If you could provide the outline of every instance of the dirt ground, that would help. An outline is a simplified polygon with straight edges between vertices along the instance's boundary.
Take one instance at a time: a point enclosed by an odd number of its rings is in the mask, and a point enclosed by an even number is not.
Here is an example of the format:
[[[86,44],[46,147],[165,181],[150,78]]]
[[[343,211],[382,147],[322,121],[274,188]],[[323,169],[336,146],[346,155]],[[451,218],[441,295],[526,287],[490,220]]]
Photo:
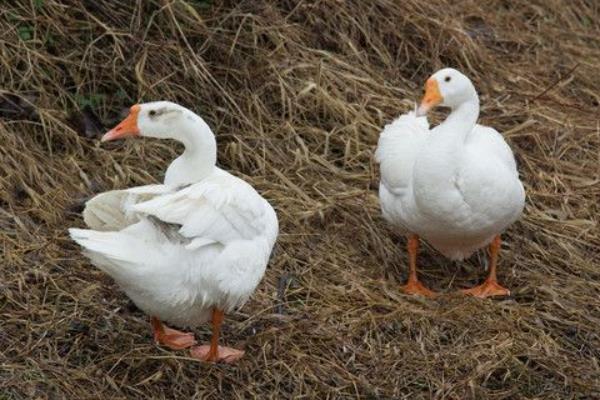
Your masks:
[[[0,399],[270,399],[295,398],[336,399],[600,399],[600,231],[598,227],[600,187],[600,2],[593,0],[417,0],[197,1],[172,0],[125,2],[32,0],[0,4],[0,257]],[[246,356],[237,366],[206,365],[190,359],[186,351],[170,351],[153,344],[148,320],[109,278],[90,265],[67,235],[66,228],[84,226],[80,215],[84,201],[98,192],[161,181],[166,166],[182,148],[173,143],[143,140],[99,145],[99,136],[122,117],[122,110],[139,101],[173,100],[201,114],[217,134],[220,166],[250,181],[277,208],[281,233],[263,283],[243,309],[226,317],[223,342],[246,349]],[[372,157],[381,127],[414,106],[427,76],[444,65],[459,68],[472,78],[482,98],[482,122],[501,130],[514,151],[528,196],[524,216],[505,233],[498,278],[513,291],[509,298],[489,300],[466,298],[455,293],[484,279],[484,254],[453,264],[426,246],[420,258],[422,278],[430,288],[446,293],[434,300],[404,296],[399,289],[407,274],[405,243],[381,218],[377,199],[378,171]],[[201,342],[209,339],[210,325],[194,330]]]

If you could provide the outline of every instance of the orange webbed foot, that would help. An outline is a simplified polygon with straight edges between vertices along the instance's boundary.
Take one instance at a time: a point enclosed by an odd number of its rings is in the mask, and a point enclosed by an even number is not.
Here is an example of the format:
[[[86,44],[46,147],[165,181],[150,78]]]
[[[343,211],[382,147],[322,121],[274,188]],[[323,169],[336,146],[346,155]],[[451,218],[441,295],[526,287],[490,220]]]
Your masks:
[[[155,337],[155,341],[159,344],[169,348],[173,350],[180,350],[188,348],[193,346],[197,343],[194,337],[193,333],[187,333],[172,329],[165,326],[164,329],[164,333],[156,334]]]
[[[199,360],[207,362],[221,362],[229,364],[235,363],[237,361],[242,358],[245,353],[245,351],[227,347],[222,346],[218,346],[217,351],[215,352],[211,352],[211,345],[201,345],[191,349],[191,356]]]
[[[502,286],[495,280],[487,279],[484,283],[469,289],[463,289],[462,293],[466,295],[471,295],[480,298],[485,298],[493,296],[506,296],[510,295],[510,291]]]
[[[418,295],[430,298],[433,298],[437,296],[437,294],[426,287],[418,280],[409,280],[407,284],[401,287],[404,293],[412,295]]]

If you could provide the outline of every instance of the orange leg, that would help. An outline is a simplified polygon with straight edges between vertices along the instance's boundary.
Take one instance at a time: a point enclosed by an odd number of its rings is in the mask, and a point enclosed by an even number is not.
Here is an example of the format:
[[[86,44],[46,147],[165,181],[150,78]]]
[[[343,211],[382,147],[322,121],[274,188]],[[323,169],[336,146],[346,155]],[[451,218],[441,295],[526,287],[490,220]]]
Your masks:
[[[196,344],[193,333],[186,333],[166,327],[157,317],[151,317],[151,323],[155,342],[174,350],[181,350],[192,346]]]
[[[191,352],[192,357],[199,359],[203,361],[214,362],[222,361],[226,363],[232,363],[240,359],[244,355],[244,351],[218,345],[221,325],[224,318],[224,311],[214,307],[212,315],[212,335],[210,345],[204,345],[193,348]]]
[[[490,256],[490,270],[487,279],[481,284],[470,289],[466,289],[462,291],[465,294],[481,298],[484,298],[492,296],[503,296],[510,295],[510,291],[499,284],[498,285],[496,272],[498,255],[501,247],[501,240],[500,235],[497,235],[489,246]]]
[[[407,284],[402,287],[403,291],[408,294],[414,294],[429,297],[435,297],[436,293],[425,287],[418,279],[417,275],[416,262],[419,244],[419,239],[418,235],[411,235],[408,240],[407,246],[409,255],[409,274]]]

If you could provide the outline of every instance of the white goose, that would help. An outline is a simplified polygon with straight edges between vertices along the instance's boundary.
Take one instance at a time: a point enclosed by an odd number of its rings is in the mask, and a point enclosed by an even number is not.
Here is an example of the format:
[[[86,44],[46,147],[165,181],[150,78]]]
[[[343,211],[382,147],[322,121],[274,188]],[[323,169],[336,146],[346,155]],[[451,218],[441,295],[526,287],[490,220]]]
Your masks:
[[[427,80],[425,95],[417,111],[402,115],[381,132],[375,159],[380,163],[381,175],[379,194],[384,218],[409,237],[408,246],[410,265],[408,282],[404,289],[407,293],[431,296],[436,295],[419,282],[416,271],[416,260],[420,236],[444,255],[455,260],[463,259],[486,245],[490,245],[490,264],[488,277],[484,283],[463,292],[480,297],[509,294],[508,290],[497,283],[496,264],[501,242],[500,234],[522,214],[526,194],[519,179],[513,154],[501,135],[495,129],[476,124],[479,114],[479,98],[471,81],[456,69],[445,68],[435,73]],[[436,105],[451,107],[451,112],[445,121],[430,131],[425,114]]]
[[[160,101],[132,106],[128,117],[102,137],[102,142],[130,136],[143,136],[174,139],[184,144],[186,150],[167,167],[164,185],[151,185],[102,193],[87,202],[83,215],[89,230],[69,229],[71,237],[84,248],[84,253],[95,265],[113,278],[140,309],[150,315],[155,341],[176,350],[191,347],[196,343],[192,333],[184,333],[164,326],[161,321],[181,326],[195,326],[212,319],[213,333],[210,345],[192,348],[192,355],[202,360],[232,362],[240,358],[244,351],[217,346],[223,314],[243,305],[254,291],[263,276],[278,233],[278,221],[272,206],[246,182],[216,167],[216,142],[212,131],[202,118],[184,107],[170,102]]]

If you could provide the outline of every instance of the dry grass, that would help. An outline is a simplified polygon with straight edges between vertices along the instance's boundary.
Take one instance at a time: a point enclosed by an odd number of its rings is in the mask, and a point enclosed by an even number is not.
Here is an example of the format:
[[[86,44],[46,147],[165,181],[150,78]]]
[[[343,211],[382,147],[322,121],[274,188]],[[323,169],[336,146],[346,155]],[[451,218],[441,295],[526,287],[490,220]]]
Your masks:
[[[600,3],[593,0],[397,1],[195,1],[81,2],[34,0],[0,6],[1,93],[0,108],[0,228],[2,268],[0,287],[0,399],[176,398],[575,399],[600,398],[600,232],[598,228],[600,185]],[[248,179],[278,210],[282,232],[267,275],[253,299],[238,313],[227,318],[224,341],[247,348],[247,357],[237,366],[205,365],[153,345],[147,318],[133,306],[111,280],[89,265],[66,235],[66,227],[81,226],[81,201],[101,191],[160,181],[165,167],[180,149],[164,142],[139,141],[99,146],[98,133],[120,118],[120,110],[138,101],[174,100],[200,113],[218,134],[220,165]],[[398,289],[406,274],[404,243],[381,219],[376,194],[378,172],[371,158],[380,129],[419,98],[423,81],[435,68],[455,65],[472,77],[482,96],[482,120],[504,132],[516,154],[528,195],[525,216],[506,233],[499,274],[514,296],[503,300],[474,300],[451,294],[484,278],[480,256],[454,265],[427,248],[421,258],[424,281],[432,288],[450,293],[434,301],[403,296]],[[197,329],[198,339],[208,339],[209,326]]]

